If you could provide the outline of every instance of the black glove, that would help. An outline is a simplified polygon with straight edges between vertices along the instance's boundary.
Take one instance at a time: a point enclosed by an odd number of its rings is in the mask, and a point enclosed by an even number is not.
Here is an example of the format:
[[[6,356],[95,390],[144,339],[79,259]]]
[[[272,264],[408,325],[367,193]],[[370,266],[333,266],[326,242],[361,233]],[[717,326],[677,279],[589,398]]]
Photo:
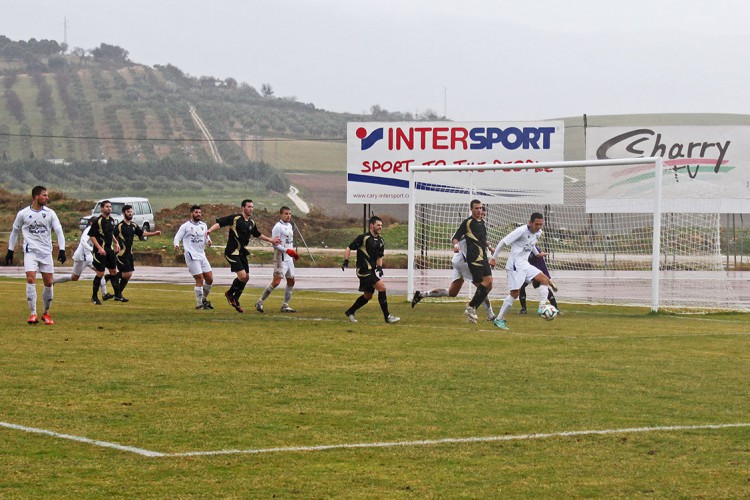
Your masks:
[[[57,261],[63,264],[66,262],[67,258],[65,249],[60,249],[58,253]]]
[[[380,266],[376,266],[375,270],[379,277],[383,277],[384,272],[382,267]]]
[[[341,268],[343,272],[349,265],[349,259],[344,259]]]
[[[9,266],[13,264],[13,260],[14,252],[13,250],[8,250],[6,255],[5,262],[6,265]]]

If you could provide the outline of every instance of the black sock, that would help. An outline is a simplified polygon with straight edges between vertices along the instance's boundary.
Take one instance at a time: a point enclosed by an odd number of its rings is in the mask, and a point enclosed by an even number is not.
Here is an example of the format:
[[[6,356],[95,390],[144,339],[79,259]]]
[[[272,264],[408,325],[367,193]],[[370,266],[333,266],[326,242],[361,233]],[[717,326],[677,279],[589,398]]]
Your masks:
[[[102,278],[98,276],[95,276],[93,282],[93,292],[92,297],[98,297],[98,292],[100,288]]]
[[[233,298],[238,301],[243,292],[246,285],[246,281],[245,283],[237,278],[233,281],[232,288],[234,289]]]
[[[124,278],[120,278],[120,293],[122,293],[127,285],[129,281],[129,279]]]
[[[370,301],[362,295],[356,299],[354,303],[346,312],[347,316],[348,315],[354,314],[357,310],[365,305]]]
[[[114,295],[119,297],[121,293],[120,286],[120,281],[117,275],[113,275],[111,274],[107,276],[109,276],[109,280],[112,285],[114,291]]]
[[[558,305],[556,299],[551,290],[549,290],[548,297],[549,302],[556,308],[558,308]]]
[[[380,292],[379,290],[378,295],[378,301],[379,303],[385,319],[387,320],[389,316],[390,315],[388,310],[387,295],[385,291]]]
[[[485,299],[489,292],[485,286],[481,284],[476,286],[476,291],[469,305],[471,308],[476,308],[483,303]]]

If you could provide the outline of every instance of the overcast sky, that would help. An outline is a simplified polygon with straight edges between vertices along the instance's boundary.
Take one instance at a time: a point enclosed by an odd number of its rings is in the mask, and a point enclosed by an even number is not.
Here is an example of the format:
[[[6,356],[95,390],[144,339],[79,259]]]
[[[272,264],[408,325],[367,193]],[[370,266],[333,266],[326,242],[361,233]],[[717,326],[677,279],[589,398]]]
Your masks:
[[[0,33],[14,40],[43,39],[64,40],[66,18],[68,47],[95,48],[103,42],[125,48],[132,61],[148,65],[171,63],[192,76],[232,77],[257,88],[269,82],[278,97],[291,96],[330,111],[364,113],[376,104],[390,111],[423,112],[429,109],[459,121],[535,120],[580,115],[713,112],[750,114],[750,2],[743,0],[307,0],[1,0]]]

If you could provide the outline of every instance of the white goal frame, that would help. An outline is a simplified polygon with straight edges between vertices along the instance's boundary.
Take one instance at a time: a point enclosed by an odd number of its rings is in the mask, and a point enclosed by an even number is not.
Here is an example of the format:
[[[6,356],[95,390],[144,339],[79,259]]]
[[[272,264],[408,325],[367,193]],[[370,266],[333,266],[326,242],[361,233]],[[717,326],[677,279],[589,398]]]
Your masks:
[[[572,161],[542,162],[519,165],[515,164],[481,165],[469,166],[465,165],[417,166],[410,167],[409,185],[410,199],[409,203],[407,299],[411,300],[415,291],[415,265],[416,249],[415,245],[416,215],[416,189],[415,174],[421,172],[440,172],[480,170],[484,171],[493,170],[503,170],[516,167],[527,168],[556,169],[574,167],[617,166],[638,165],[654,165],[653,231],[651,265],[651,311],[659,312],[661,229],[662,203],[662,187],[664,163],[662,157],[645,157],[621,159]]]

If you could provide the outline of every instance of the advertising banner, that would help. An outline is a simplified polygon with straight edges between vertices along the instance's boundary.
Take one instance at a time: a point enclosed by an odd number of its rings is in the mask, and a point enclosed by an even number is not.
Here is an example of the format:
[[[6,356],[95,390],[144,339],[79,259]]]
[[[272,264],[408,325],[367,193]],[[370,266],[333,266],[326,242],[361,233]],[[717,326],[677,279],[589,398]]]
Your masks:
[[[612,159],[646,157],[661,157],[664,161],[662,188],[662,212],[725,213],[750,213],[750,127],[742,126],[639,126],[635,127],[612,127],[590,128],[586,130],[586,159]],[[586,169],[587,211],[595,213],[630,212],[653,212],[654,174],[653,166],[621,166]]]
[[[436,170],[420,175],[420,189],[419,202],[466,203],[470,186],[481,189],[478,194],[486,203],[561,203],[563,198],[563,171],[534,169],[533,163],[564,160],[564,121],[545,121],[541,122],[401,122],[349,123],[347,130],[347,203],[409,204],[409,168],[418,165],[434,166]],[[473,171],[441,172],[441,165],[494,165],[507,164],[509,168],[485,173],[480,178]]]

